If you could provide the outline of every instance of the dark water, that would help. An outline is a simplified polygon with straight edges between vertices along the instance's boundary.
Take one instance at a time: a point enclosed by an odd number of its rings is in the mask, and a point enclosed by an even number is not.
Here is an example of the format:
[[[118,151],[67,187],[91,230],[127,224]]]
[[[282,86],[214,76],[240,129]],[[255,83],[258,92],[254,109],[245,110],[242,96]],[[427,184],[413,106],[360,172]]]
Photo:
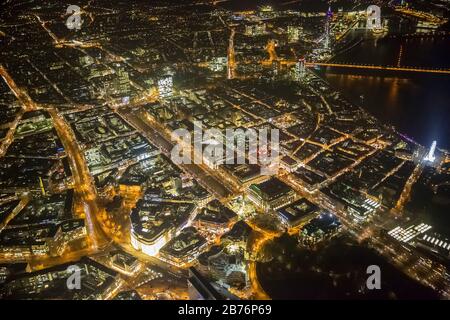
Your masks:
[[[258,278],[262,286],[272,299],[438,299],[437,295],[430,289],[424,287],[401,273],[370,249],[358,245],[351,240],[343,236],[335,239],[325,247],[317,250],[310,250],[298,247],[296,238],[285,235],[269,243],[265,250],[274,257],[270,262],[258,263],[257,268]],[[381,290],[367,290],[366,283],[367,277],[366,268],[370,265],[378,265],[382,271]]]
[[[438,147],[450,149],[450,74],[441,74],[377,71],[367,71],[355,69],[328,68],[319,72],[329,83],[385,123],[393,125],[400,131],[411,137],[418,142],[428,146],[434,140],[438,140]],[[434,37],[426,36],[421,38],[411,37],[389,37],[379,40],[367,39],[350,50],[335,57],[332,61],[380,65],[409,66],[450,69],[450,36],[438,36]]]

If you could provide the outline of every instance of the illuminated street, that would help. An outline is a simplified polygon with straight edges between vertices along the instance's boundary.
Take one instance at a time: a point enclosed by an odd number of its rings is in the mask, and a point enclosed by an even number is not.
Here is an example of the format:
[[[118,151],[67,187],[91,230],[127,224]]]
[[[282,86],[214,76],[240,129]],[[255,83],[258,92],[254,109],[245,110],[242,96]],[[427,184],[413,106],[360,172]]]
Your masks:
[[[185,0],[126,1],[78,0],[73,3],[31,0],[4,2],[0,16],[0,300],[260,300],[264,302],[228,315],[270,314],[265,307],[275,300],[410,300],[450,300],[450,216],[450,113],[448,108],[450,77],[450,8],[446,0],[343,1],[311,0],[285,1]]]

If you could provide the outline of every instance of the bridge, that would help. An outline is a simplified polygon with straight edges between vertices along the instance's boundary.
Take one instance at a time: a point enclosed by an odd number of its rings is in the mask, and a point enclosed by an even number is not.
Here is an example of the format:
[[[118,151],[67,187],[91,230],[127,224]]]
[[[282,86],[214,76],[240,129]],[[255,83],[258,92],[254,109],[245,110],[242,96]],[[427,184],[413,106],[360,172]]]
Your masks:
[[[436,16],[430,13],[412,9],[405,7],[395,7],[394,10],[399,13],[406,15],[412,16],[438,25],[442,25],[448,21],[447,19]]]
[[[440,69],[436,68],[436,69],[429,68],[411,67],[404,66],[400,67],[396,66],[382,66],[363,64],[351,64],[341,63],[319,62],[307,62],[304,64],[308,67],[323,66],[328,67],[349,68],[364,69],[368,70],[397,71],[416,72],[427,73],[450,74],[450,69]]]
[[[432,31],[434,32],[426,33],[394,33],[387,35],[384,36],[384,39],[393,39],[391,38],[398,39],[408,39],[412,38],[419,39],[434,39],[440,37],[444,38],[450,36],[450,32],[446,31]]]

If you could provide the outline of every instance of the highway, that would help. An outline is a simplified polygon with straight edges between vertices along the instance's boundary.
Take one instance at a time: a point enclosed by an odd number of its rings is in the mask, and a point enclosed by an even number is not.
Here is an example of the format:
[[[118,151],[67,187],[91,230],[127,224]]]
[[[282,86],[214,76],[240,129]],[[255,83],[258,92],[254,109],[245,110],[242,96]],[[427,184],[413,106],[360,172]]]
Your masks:
[[[96,249],[109,241],[98,219],[101,213],[97,201],[97,197],[91,176],[86,164],[83,154],[71,132],[71,130],[55,109],[48,109],[53,119],[55,128],[60,138],[68,157],[74,179],[75,190],[81,197],[85,210],[87,227],[89,236],[92,242],[93,248]]]
[[[236,63],[235,56],[234,44],[235,30],[236,29],[232,28],[229,40],[228,50],[227,54],[228,58],[227,77],[229,79],[233,79],[235,76]]]
[[[26,111],[28,111],[35,110],[37,107],[36,103],[31,99],[27,92],[19,88],[7,71],[4,67],[0,65],[0,77],[1,75],[11,90],[17,98],[23,105],[24,106]]]
[[[37,108],[36,104],[34,103],[27,93],[19,88],[4,67],[0,65],[0,75],[13,93],[19,101],[24,107],[18,112],[14,121],[10,124],[8,133],[0,145],[0,157],[4,156],[9,146],[12,142],[15,131],[18,124],[25,111],[29,111],[33,110]]]
[[[253,298],[257,300],[269,300],[270,296],[265,292],[258,279],[256,268],[257,262],[255,259],[250,259],[248,266],[248,273],[250,284],[251,285]],[[271,234],[267,234],[262,232],[258,232],[258,237],[256,237],[250,245],[251,248],[250,251],[253,255],[260,251],[267,241],[271,240],[275,237]]]
[[[3,140],[0,145],[0,157],[3,157],[6,153],[11,143],[13,142],[15,131],[24,113],[24,109],[21,109],[17,114],[15,119],[14,122],[10,123],[8,132],[6,136]]]
[[[20,202],[6,217],[5,216],[1,222],[0,220],[0,232],[2,231],[5,226],[7,226],[10,221],[20,212],[27,206],[30,200],[30,198],[29,194],[22,194],[20,197]]]

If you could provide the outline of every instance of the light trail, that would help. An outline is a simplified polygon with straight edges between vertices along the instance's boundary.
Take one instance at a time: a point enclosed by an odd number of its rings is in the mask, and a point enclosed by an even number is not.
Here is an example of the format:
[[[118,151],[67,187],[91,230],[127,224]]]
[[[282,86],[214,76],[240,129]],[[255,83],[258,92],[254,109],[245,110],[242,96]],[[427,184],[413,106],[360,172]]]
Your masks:
[[[256,269],[256,261],[253,259],[249,261],[248,268],[248,273],[249,279],[254,297],[258,300],[270,300],[270,296],[265,292],[258,279]],[[267,241],[273,239],[273,237],[259,232],[260,237],[255,240],[252,244],[252,248],[250,252],[253,254],[261,250],[261,248],[265,245]]]
[[[0,75],[5,81],[11,90],[17,98],[25,107],[26,111],[28,111],[35,110],[37,107],[36,103],[31,99],[27,92],[19,88],[8,72],[4,67],[0,65]]]
[[[53,109],[49,109],[49,112],[53,118],[54,126],[58,134],[70,160],[72,172],[74,177],[75,189],[81,195],[82,201],[85,207],[85,211],[86,219],[89,231],[89,238],[92,242],[94,248],[97,249],[107,242],[107,238],[104,231],[97,219],[100,215],[100,210],[97,203],[97,198],[90,174],[79,147],[72,135],[68,125],[62,120],[57,111]]]
[[[235,67],[236,63],[235,58],[234,41],[235,33],[235,28],[231,29],[231,32],[229,40],[228,53],[228,59],[227,74],[227,78],[232,80],[235,76]]]

